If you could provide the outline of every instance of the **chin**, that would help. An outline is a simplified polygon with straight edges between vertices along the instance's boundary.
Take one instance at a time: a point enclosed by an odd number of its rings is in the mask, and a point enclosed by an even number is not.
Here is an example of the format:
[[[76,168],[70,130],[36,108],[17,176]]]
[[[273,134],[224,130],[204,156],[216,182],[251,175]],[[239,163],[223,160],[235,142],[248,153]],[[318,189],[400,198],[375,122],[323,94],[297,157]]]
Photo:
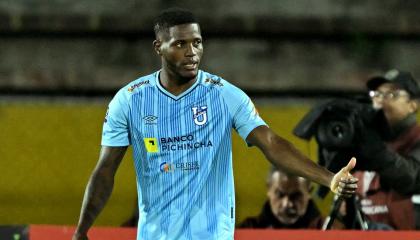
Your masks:
[[[181,73],[180,75],[181,77],[189,80],[196,78],[198,74],[198,70],[194,70],[196,71],[192,71]]]
[[[298,218],[292,218],[294,219],[286,218],[288,219],[282,218],[277,219],[284,224],[287,225],[291,225],[297,222],[298,220]]]

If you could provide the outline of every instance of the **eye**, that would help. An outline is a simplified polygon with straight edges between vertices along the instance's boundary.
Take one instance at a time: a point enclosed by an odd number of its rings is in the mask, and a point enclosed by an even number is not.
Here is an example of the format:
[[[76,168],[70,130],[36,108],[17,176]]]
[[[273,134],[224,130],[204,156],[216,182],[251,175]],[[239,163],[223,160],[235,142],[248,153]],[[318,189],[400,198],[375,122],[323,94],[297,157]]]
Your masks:
[[[392,99],[396,98],[398,93],[390,92],[388,93],[387,93],[386,97],[390,99]]]
[[[194,46],[196,46],[196,47],[200,45],[202,42],[202,40],[200,39],[196,39],[194,42]]]
[[[290,198],[294,200],[298,200],[302,198],[303,196],[304,195],[300,192],[297,192],[292,194],[291,193]]]
[[[175,45],[174,43],[175,47],[180,48],[182,48],[184,43],[182,42],[184,41],[177,41],[176,43],[175,41]]]
[[[275,194],[278,198],[282,198],[286,196],[286,194],[284,192],[277,190],[276,189]]]

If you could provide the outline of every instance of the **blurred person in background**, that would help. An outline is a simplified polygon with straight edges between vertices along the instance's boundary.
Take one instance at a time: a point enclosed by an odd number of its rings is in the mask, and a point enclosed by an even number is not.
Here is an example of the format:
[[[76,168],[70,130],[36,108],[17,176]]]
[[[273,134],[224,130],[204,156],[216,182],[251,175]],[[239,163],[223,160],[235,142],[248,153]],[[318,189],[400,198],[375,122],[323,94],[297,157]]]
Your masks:
[[[320,229],[322,226],[322,219],[319,212],[311,198],[311,183],[306,179],[288,174],[274,167],[272,167],[267,180],[267,199],[259,215],[255,217],[250,217],[244,220],[238,227],[243,228],[275,228],[279,229],[283,228],[292,229],[299,229],[303,228],[314,229]]]
[[[155,32],[154,49],[162,64],[161,70],[140,78],[121,88],[111,102],[103,125],[102,144],[99,159],[86,188],[78,224],[72,240],[88,240],[87,232],[105,205],[112,192],[114,177],[128,146],[132,144],[137,180],[139,215],[137,239],[156,239],[233,239],[235,223],[235,197],[233,180],[231,130],[235,129],[248,145],[258,147],[275,166],[293,174],[299,175],[328,187],[339,196],[352,196],[357,188],[357,180],[349,172],[356,166],[356,161],[353,157],[347,165],[335,174],[318,165],[296,150],[293,145],[273,132],[260,117],[249,97],[241,90],[218,76],[199,70],[199,66],[203,52],[203,42],[199,23],[191,12],[180,9],[169,9],[161,13],[157,18],[154,25]]]
[[[409,72],[390,70],[383,76],[378,76],[370,79],[367,84],[373,107],[383,121],[378,121],[371,125],[364,128],[356,148],[356,155],[360,160],[357,168],[362,171],[356,171],[354,175],[359,178],[359,187],[357,191],[360,198],[361,209],[371,222],[384,223],[395,229],[419,229],[419,200],[417,196],[413,197],[417,210],[414,211],[412,195],[420,192],[420,127],[416,121],[416,115],[418,108],[418,99],[420,95],[419,85]]]

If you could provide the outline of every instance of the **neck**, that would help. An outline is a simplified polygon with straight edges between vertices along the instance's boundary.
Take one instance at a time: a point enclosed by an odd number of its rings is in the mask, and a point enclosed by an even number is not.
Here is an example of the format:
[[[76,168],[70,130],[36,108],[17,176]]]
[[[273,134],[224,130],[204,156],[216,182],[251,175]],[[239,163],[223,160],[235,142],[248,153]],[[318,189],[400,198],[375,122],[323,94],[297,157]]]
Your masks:
[[[398,117],[394,116],[387,116],[386,112],[385,114],[386,118],[388,123],[391,128],[393,128],[399,124],[400,123],[407,118],[408,118],[409,115],[403,117],[399,116]]]
[[[162,87],[166,90],[172,94],[176,96],[181,94],[192,86],[195,82],[197,78],[198,77],[190,78],[192,79],[183,78],[174,74],[173,74],[168,71],[164,69],[162,69],[159,75],[159,80]]]
[[[409,115],[399,121],[396,121],[392,126],[390,123],[391,129],[392,127],[393,132],[397,132],[405,130],[407,127],[412,126],[415,122],[416,124],[416,115],[414,114],[409,114]]]

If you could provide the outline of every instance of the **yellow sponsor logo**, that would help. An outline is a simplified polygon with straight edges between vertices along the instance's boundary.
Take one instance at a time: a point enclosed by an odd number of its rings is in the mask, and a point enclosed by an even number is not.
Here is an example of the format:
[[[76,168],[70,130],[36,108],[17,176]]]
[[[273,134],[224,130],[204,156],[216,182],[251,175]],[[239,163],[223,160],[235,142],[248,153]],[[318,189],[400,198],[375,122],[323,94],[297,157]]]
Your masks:
[[[155,153],[159,152],[158,143],[158,142],[156,138],[144,138],[144,142],[147,152],[151,153]]]

